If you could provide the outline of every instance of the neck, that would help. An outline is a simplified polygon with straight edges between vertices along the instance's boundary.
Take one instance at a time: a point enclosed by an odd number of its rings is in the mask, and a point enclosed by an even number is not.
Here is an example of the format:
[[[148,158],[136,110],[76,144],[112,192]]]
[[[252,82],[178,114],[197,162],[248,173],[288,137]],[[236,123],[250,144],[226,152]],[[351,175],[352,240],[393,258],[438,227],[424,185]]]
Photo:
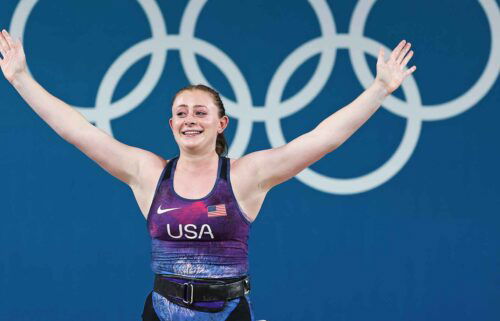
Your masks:
[[[212,152],[201,154],[193,154],[186,151],[181,151],[178,162],[177,160],[176,170],[191,172],[199,172],[200,170],[204,170],[212,168],[218,165],[218,161],[219,157],[214,149]]]

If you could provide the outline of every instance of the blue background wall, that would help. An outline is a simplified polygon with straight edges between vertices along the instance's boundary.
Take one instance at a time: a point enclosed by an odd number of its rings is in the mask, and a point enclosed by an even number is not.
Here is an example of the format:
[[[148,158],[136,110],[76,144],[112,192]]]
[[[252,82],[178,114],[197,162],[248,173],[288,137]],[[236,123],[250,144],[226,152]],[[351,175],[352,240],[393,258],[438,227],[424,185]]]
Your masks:
[[[256,319],[277,320],[498,320],[500,316],[500,245],[499,96],[498,65],[493,70],[493,79],[464,111],[436,121],[422,120],[418,142],[407,162],[389,179],[365,191],[350,193],[324,192],[295,178],[271,190],[251,231],[250,250],[251,297]],[[0,272],[0,320],[139,320],[144,301],[152,286],[153,276],[149,268],[150,246],[145,221],[129,189],[55,134],[21,99],[4,78],[0,82]],[[22,36],[31,73],[51,93],[74,106],[96,106],[97,93],[103,77],[115,60],[132,46],[151,37],[152,29],[140,4],[132,0],[76,1],[39,1],[30,12]],[[423,108],[431,109],[438,104],[447,104],[469,91],[481,75],[491,54],[500,62],[499,51],[493,52],[492,36],[485,9],[486,5],[498,28],[498,1],[406,1],[387,0],[375,2],[365,22],[364,36],[391,49],[403,38],[412,42],[415,54],[411,64],[419,66],[413,76]],[[223,51],[237,65],[248,85],[254,108],[263,108],[269,85],[278,67],[294,50],[322,33],[311,5],[305,1],[252,1],[209,1],[202,10],[196,23],[195,35]],[[130,112],[110,120],[113,136],[126,144],[140,147],[170,158],[179,153],[168,126],[171,96],[190,81],[180,60],[179,50],[169,50],[166,64],[157,83]],[[310,168],[328,177],[355,178],[376,170],[390,158],[401,141],[408,120],[382,107],[350,140]],[[354,70],[348,49],[339,49],[326,85],[305,107],[280,121],[287,142],[315,127],[320,121],[357,97],[364,89]],[[231,101],[237,94],[225,74],[205,57],[196,57],[207,80]],[[147,56],[127,70],[112,95],[114,102],[125,96],[140,82],[151,59]],[[338,34],[349,34],[356,1],[327,1]],[[178,34],[187,1],[157,1],[169,35]],[[319,62],[318,54],[300,66],[286,85],[283,100],[295,95],[309,80]],[[267,131],[263,122],[255,121],[245,153],[272,147],[269,138],[277,133]],[[0,28],[11,29],[19,1],[0,1]],[[233,116],[226,136],[233,142],[239,120]],[[370,69],[374,71],[376,59],[365,52]],[[394,95],[406,102],[406,93],[400,89]]]

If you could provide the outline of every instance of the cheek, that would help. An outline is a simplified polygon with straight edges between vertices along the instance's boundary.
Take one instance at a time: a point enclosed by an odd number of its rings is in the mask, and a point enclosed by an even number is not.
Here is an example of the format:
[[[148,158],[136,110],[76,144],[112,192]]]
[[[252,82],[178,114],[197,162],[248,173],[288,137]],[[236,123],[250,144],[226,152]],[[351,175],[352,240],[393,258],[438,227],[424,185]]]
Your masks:
[[[214,126],[214,121],[211,119],[204,118],[200,118],[198,122],[199,125],[203,126],[205,130],[211,130],[215,125]]]
[[[180,126],[181,124],[177,122],[173,121],[172,124],[171,128],[175,135],[176,134],[177,134],[180,129]]]

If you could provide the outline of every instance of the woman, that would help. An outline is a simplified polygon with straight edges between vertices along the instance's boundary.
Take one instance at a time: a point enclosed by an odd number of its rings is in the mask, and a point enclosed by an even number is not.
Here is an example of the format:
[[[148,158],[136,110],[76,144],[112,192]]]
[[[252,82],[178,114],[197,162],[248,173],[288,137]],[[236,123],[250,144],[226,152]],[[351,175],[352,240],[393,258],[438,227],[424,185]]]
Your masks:
[[[179,156],[168,161],[159,156],[144,150],[124,145],[89,123],[81,114],[43,89],[27,72],[25,57],[21,42],[12,38],[5,29],[0,36],[0,64],[3,74],[35,112],[64,139],[78,148],[112,175],[130,186],[143,215],[147,219],[149,232],[152,238],[152,268],[156,275],[154,289],[146,299],[142,320],[254,320],[248,295],[249,291],[247,242],[250,225],[256,218],[266,195],[271,188],[289,179],[341,145],[380,107],[384,98],[398,88],[404,79],[416,70],[415,66],[405,71],[406,65],[413,55],[409,44],[403,40],[392,52],[386,63],[382,48],[377,60],[377,75],[373,84],[351,103],[324,120],[314,129],[281,147],[255,152],[238,159],[229,159],[224,156],[226,149],[223,133],[229,121],[217,91],[202,85],[189,86],[180,90],[173,99],[172,114],[169,123],[180,151]]]

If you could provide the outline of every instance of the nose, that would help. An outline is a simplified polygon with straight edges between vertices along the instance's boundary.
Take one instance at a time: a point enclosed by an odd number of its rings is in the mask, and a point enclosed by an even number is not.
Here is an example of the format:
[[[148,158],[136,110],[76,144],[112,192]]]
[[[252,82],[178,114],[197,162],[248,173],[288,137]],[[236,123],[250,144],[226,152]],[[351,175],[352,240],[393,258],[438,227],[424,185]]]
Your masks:
[[[185,119],[185,125],[194,125],[195,123],[195,119],[193,115],[192,114],[188,114]]]

